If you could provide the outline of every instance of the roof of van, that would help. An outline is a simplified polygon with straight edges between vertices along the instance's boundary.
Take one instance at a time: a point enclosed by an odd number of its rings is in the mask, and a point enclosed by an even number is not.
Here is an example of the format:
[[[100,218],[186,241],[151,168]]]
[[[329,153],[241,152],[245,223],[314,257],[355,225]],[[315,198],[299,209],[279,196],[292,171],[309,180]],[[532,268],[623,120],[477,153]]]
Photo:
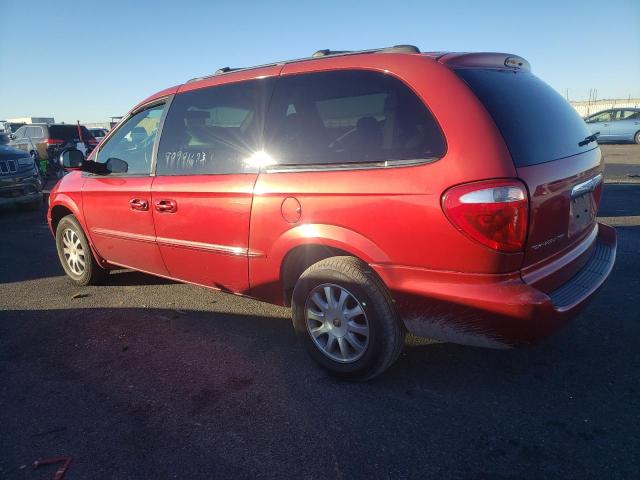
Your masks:
[[[472,68],[476,67],[499,68],[509,68],[530,70],[530,63],[522,57],[513,54],[492,52],[422,52],[416,47],[412,45],[396,45],[391,47],[354,51],[325,49],[316,51],[309,57],[273,62],[266,64],[240,68],[222,67],[211,74],[190,79],[182,85],[176,85],[156,93],[137,104],[131,111],[132,112],[153,101],[176,93],[184,85],[214,77],[228,74],[287,64],[345,56],[354,56],[387,53],[391,54],[419,56],[426,57],[452,68]]]

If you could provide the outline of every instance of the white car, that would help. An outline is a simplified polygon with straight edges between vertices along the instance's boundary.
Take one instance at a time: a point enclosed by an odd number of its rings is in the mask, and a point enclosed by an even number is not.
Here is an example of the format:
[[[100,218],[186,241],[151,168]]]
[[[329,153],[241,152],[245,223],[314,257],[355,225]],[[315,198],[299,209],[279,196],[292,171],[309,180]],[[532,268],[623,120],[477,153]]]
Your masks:
[[[89,130],[90,132],[99,143],[105,135],[108,133],[108,130],[103,128],[90,128]]]

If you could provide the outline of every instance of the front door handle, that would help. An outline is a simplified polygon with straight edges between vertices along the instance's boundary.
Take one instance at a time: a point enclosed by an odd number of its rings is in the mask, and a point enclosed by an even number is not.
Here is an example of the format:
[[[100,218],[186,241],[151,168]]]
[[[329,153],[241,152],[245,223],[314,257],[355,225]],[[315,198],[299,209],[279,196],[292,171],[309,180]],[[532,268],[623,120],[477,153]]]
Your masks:
[[[159,200],[154,202],[155,210],[161,213],[175,213],[177,210],[177,202],[173,200],[167,199]]]
[[[129,201],[129,203],[131,210],[138,211],[148,211],[149,209],[149,205],[148,201],[143,199],[134,198]]]

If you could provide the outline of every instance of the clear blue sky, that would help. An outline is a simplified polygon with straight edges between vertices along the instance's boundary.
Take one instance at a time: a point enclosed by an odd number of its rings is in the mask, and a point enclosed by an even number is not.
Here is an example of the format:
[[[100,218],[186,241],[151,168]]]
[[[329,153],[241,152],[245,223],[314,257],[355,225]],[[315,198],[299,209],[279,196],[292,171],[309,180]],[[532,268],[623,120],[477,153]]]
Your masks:
[[[598,98],[640,97],[640,0],[436,1],[290,1],[134,1],[0,0],[0,119],[19,116],[55,116],[57,121],[106,121],[109,116],[122,115],[138,101],[156,91],[225,66],[248,66],[278,60],[307,56],[319,48],[360,49],[404,43],[416,44],[423,50],[482,51],[504,51],[521,55],[530,60],[534,72],[564,95],[568,87],[571,99],[587,99],[590,88],[598,88]]]

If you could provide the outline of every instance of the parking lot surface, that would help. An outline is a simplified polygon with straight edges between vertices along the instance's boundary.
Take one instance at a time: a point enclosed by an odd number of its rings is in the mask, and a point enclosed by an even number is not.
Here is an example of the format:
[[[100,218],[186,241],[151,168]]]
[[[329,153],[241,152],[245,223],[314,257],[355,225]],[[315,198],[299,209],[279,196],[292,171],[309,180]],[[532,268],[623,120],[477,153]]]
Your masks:
[[[430,344],[411,339],[399,361],[384,375],[367,383],[349,383],[332,379],[317,368],[296,343],[286,309],[124,270],[110,275],[104,286],[78,288],[65,281],[43,213],[0,210],[0,479],[50,479],[56,467],[31,468],[33,460],[61,455],[74,458],[65,479],[188,478],[458,478],[463,479],[640,478],[640,184],[621,180],[640,163],[640,146],[603,146],[609,165],[600,216],[619,230],[618,259],[612,275],[592,304],[567,328],[540,346],[520,350],[498,351],[443,344]]]

